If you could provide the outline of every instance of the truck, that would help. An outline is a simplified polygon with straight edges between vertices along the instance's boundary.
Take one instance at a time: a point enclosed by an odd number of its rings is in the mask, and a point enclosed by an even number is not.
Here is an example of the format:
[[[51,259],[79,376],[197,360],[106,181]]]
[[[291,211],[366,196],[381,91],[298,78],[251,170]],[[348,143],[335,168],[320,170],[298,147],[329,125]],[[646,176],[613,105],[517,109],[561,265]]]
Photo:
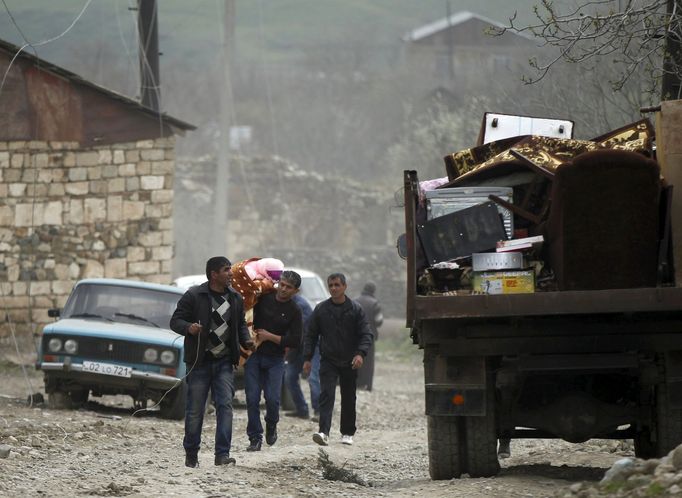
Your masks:
[[[682,287],[675,286],[673,247],[670,236],[672,200],[663,194],[656,211],[655,241],[648,241],[648,252],[655,251],[653,275],[631,285],[624,284],[583,286],[566,284],[542,291],[485,293],[453,287],[442,292],[425,291],[421,278],[433,260],[424,256],[423,194],[416,170],[404,171],[405,236],[403,240],[406,263],[406,321],[412,340],[423,352],[429,468],[433,480],[458,478],[464,474],[474,477],[492,476],[499,472],[497,445],[499,439],[558,438],[577,444],[593,438],[634,440],[635,456],[643,458],[662,457],[682,442]],[[629,273],[618,257],[622,241],[605,241],[586,227],[575,246],[566,246],[561,257],[593,248],[594,257],[581,267],[588,274]],[[639,230],[628,205],[599,207],[609,213],[604,230]],[[552,236],[546,225],[552,207],[528,216],[545,236],[545,247]],[[526,166],[538,168],[521,153],[515,154],[517,169]],[[546,175],[551,195],[557,195],[555,175]],[[595,180],[596,193],[611,188]],[[524,214],[524,207],[505,205],[516,210],[515,216]],[[669,182],[662,191],[672,196]],[[642,229],[641,239],[653,232]],[[613,195],[620,195],[616,184]],[[551,203],[561,204],[555,197]]]

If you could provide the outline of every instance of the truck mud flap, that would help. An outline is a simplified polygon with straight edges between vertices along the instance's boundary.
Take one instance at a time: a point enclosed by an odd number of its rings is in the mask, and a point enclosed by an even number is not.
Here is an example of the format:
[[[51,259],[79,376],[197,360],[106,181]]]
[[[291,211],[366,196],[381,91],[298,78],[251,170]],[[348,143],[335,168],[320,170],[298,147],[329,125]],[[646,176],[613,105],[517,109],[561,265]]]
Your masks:
[[[427,351],[424,358],[425,378],[425,402],[427,415],[444,416],[484,416],[486,412],[486,362],[484,357],[455,357],[440,355],[432,351]]]
[[[480,388],[470,388],[466,389],[452,388],[432,387],[427,385],[425,393],[426,415],[443,416],[484,416],[486,413],[486,390],[484,387]]]

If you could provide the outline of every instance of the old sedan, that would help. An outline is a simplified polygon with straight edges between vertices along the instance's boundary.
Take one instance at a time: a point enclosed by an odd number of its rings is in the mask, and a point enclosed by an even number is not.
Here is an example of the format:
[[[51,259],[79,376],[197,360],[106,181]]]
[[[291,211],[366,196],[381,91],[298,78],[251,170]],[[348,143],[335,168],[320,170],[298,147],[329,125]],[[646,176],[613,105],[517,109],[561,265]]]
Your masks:
[[[97,396],[116,394],[131,395],[137,407],[146,407],[149,399],[159,404],[161,416],[181,420],[184,416],[185,392],[185,364],[183,360],[183,337],[169,329],[169,320],[183,291],[177,287],[129,280],[105,279],[85,279],[76,284],[63,310],[53,309],[48,313],[59,320],[44,327],[36,367],[44,372],[45,389],[48,396],[48,405],[54,408],[71,408],[84,404],[90,395]]]

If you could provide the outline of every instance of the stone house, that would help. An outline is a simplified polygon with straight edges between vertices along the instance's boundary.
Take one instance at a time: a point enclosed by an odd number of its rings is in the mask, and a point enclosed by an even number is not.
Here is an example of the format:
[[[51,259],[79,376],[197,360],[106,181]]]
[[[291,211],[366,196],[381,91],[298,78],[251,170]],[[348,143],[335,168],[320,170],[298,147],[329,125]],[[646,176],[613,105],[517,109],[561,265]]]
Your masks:
[[[6,337],[12,325],[18,330],[38,328],[49,320],[47,310],[53,307],[62,307],[75,281],[87,277],[129,278],[157,282],[170,283],[173,252],[173,188],[175,161],[175,136],[195,128],[190,124],[141,106],[138,102],[87,81],[68,71],[24,52],[15,57],[20,48],[0,40],[0,74],[6,75],[0,94],[0,303],[5,318],[0,326],[0,338]]]

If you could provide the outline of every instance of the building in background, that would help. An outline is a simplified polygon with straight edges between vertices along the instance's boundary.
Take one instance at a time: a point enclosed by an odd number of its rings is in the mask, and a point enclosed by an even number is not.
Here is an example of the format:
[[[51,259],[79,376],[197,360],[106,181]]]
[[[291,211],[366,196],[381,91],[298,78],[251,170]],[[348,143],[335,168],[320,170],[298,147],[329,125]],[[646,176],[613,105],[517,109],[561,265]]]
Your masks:
[[[85,80],[77,75],[23,51],[15,57],[20,48],[0,40],[0,73],[6,76],[0,92],[0,301],[3,313],[9,320],[0,325],[0,337],[6,336],[12,323],[19,329],[48,322],[47,309],[62,306],[74,282],[85,277],[115,277],[170,283],[173,252],[173,187],[175,163],[175,136],[195,128],[190,124],[142,106],[138,102]]]
[[[428,24],[415,28],[402,38],[406,42],[405,53],[406,61],[414,75],[420,73],[431,86],[426,92],[438,87],[442,87],[461,94],[488,85],[488,78],[494,78],[499,82],[507,81],[508,85],[520,85],[521,68],[527,68],[529,58],[538,54],[538,43],[531,37],[525,34],[510,30],[499,36],[492,36],[491,28],[502,29],[504,24],[468,11],[461,11]]]

